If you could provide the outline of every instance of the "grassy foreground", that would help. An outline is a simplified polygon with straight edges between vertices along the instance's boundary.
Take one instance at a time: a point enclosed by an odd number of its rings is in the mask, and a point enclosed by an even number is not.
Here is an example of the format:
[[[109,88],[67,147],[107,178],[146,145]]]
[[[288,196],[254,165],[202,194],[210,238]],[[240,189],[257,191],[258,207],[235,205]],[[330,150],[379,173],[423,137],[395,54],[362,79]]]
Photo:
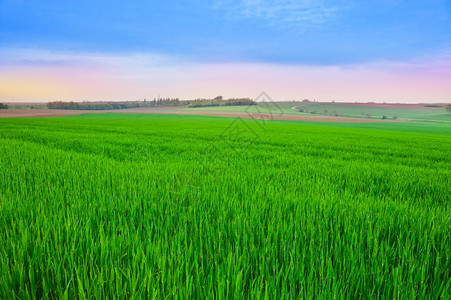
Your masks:
[[[371,125],[372,129],[350,128],[289,122],[269,122],[261,123],[223,118],[184,116],[105,114],[46,119],[0,119],[0,298],[110,298],[116,295],[120,297],[179,298],[308,298],[316,296],[327,298],[373,297],[396,298],[449,298],[451,294],[451,141],[450,128],[442,127],[433,133],[429,124],[391,124]]]

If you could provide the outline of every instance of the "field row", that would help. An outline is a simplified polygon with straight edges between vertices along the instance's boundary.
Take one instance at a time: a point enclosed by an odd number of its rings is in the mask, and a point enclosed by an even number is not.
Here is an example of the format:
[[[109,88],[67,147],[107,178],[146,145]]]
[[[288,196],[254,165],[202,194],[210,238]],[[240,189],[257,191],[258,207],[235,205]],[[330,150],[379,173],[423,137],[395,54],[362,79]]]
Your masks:
[[[350,128],[279,122],[260,122],[207,117],[181,116],[105,114],[46,119],[18,119],[0,120],[0,256],[0,298],[69,297],[108,297],[119,295],[165,298],[307,298],[315,295],[325,297],[446,298],[451,296],[451,217],[450,213],[451,141],[450,135],[400,131]]]

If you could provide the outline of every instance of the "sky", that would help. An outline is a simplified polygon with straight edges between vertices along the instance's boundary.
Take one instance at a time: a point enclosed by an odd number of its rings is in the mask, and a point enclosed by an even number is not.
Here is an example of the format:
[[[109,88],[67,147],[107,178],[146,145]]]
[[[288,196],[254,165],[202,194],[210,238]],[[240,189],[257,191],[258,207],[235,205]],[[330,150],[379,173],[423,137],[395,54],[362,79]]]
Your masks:
[[[263,90],[274,100],[360,101],[421,103],[434,102],[451,102],[451,0],[236,0],[148,1],[89,0],[68,1],[54,0],[0,0],[0,102],[37,101],[103,101],[152,99],[158,96],[183,99],[212,98],[222,94],[225,98],[242,97],[256,98]]]

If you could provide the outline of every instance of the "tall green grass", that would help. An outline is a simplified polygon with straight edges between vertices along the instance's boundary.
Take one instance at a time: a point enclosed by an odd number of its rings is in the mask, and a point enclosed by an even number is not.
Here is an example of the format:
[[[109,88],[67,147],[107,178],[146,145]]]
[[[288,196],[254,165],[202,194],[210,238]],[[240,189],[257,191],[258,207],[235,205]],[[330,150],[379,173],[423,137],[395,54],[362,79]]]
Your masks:
[[[268,299],[321,297],[326,298],[449,298],[451,294],[451,191],[451,137],[446,134],[415,133],[276,122],[259,123],[223,118],[180,116],[106,114],[47,119],[0,119],[0,298],[142,298],[264,298]]]

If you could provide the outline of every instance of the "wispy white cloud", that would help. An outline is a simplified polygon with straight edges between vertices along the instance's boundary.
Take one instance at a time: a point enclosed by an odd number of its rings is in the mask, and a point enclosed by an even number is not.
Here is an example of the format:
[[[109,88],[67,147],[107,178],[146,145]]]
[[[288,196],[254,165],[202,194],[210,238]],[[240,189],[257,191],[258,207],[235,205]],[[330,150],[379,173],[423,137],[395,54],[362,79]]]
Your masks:
[[[333,5],[324,0],[240,0],[236,1],[224,0],[215,0],[212,5],[216,9],[225,11],[226,18],[243,18],[257,21],[267,25],[294,29],[302,31],[312,26],[322,24],[334,17],[339,10],[338,1]]]
[[[84,67],[88,66],[93,67],[115,66],[120,67],[126,66],[133,67],[151,67],[165,65],[170,65],[178,62],[175,57],[156,53],[135,53],[117,54],[95,53],[81,53],[62,51],[55,51],[42,49],[24,48],[0,48],[0,66],[6,66],[10,65],[17,66],[69,66]]]

